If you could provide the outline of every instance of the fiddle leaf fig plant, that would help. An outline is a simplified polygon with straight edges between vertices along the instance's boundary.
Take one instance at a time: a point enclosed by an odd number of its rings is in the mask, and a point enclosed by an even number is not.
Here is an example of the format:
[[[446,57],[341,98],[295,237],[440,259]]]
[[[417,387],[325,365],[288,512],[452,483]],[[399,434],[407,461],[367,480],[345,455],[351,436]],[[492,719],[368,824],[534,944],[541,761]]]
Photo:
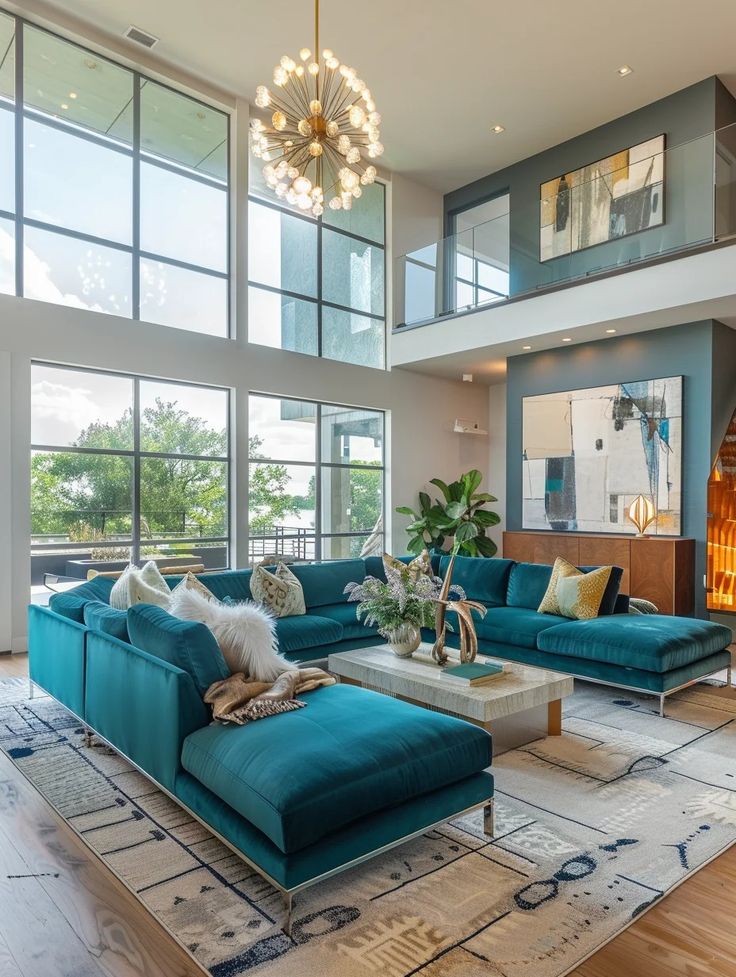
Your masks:
[[[487,529],[500,523],[500,515],[484,506],[498,500],[492,494],[477,491],[482,481],[482,475],[477,469],[464,473],[458,480],[448,484],[436,477],[429,482],[439,489],[443,499],[433,499],[425,492],[419,492],[419,512],[407,506],[396,507],[397,513],[413,517],[413,521],[406,527],[409,537],[408,550],[413,553],[419,553],[426,547],[432,549],[443,549],[449,541],[452,554],[476,557],[493,557],[497,551],[497,546],[486,534]]]

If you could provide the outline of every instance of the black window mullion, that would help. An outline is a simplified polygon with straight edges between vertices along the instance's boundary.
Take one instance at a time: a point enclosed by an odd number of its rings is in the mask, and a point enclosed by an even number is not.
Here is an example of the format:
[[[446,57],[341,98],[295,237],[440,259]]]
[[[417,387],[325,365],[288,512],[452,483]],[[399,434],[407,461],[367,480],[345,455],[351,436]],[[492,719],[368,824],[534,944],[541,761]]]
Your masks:
[[[16,16],[15,21],[15,213],[15,285],[16,295],[20,297],[24,295],[24,238],[23,215],[24,210],[23,151],[24,129],[23,101],[24,97],[23,62],[23,22]]]
[[[323,355],[323,283],[322,279],[323,269],[323,259],[322,255],[323,241],[323,224],[321,216],[317,222],[317,327],[318,349],[317,354],[320,359]]]
[[[315,560],[322,560],[322,535],[323,531],[322,516],[322,403],[316,403],[316,434],[315,457],[316,464],[315,473]]]
[[[141,537],[140,528],[141,506],[140,480],[141,470],[140,435],[140,379],[136,377],[133,380],[133,447],[134,451],[133,462],[133,497],[132,502],[133,510],[132,545],[131,562],[136,563],[140,561],[140,541]]]
[[[133,320],[140,320],[140,172],[141,163],[140,138],[141,79],[138,72],[133,72],[133,157],[132,220],[133,237],[132,242],[133,248],[132,271],[132,306],[131,311]]]

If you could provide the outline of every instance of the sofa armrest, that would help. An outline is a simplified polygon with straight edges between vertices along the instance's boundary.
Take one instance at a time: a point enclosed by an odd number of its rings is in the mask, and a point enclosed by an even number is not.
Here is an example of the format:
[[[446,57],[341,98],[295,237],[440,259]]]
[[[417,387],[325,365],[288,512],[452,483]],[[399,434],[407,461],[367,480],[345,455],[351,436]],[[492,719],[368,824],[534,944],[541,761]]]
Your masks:
[[[29,605],[28,612],[29,675],[31,679],[80,718],[84,718],[85,644],[87,629],[82,625],[43,606]]]
[[[209,714],[188,673],[131,645],[102,632],[90,631],[87,638],[86,703],[85,722],[156,781],[172,791],[179,770],[182,745],[186,736],[209,723]]]

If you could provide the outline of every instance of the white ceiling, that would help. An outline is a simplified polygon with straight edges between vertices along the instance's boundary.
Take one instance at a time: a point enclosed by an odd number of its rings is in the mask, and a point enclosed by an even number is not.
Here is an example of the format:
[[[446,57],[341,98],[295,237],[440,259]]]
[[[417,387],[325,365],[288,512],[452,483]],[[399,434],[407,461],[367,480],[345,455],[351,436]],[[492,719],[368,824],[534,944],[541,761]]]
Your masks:
[[[448,191],[716,73],[736,89],[736,0],[702,0],[696,6],[685,0],[619,0],[612,5],[570,0],[563,4],[532,0],[501,3],[496,0],[375,0],[347,5],[341,0],[322,0],[321,43],[358,70],[371,89],[381,113],[386,166],[439,191]],[[131,23],[162,38],[153,55],[235,95],[252,99],[257,84],[270,84],[273,67],[284,52],[296,57],[301,46],[312,46],[312,0],[114,0],[56,0],[49,5],[118,38]],[[632,75],[620,79],[615,70],[625,62],[635,69]],[[500,136],[489,132],[495,122],[507,127]]]

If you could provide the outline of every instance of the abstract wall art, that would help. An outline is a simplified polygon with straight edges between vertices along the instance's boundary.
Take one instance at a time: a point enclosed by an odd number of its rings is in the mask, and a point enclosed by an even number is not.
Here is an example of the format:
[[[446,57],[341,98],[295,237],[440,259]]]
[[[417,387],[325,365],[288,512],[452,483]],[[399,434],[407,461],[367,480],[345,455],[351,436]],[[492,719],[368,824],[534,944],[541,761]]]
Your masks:
[[[682,459],[682,376],[678,376],[527,397],[523,398],[523,502],[522,523],[523,529],[607,533],[636,533],[626,514],[633,500],[640,494],[653,501],[657,517],[648,534],[679,535],[681,531]]]
[[[540,262],[545,261],[664,224],[664,161],[665,135],[660,135],[651,139],[543,183],[540,188]]]

